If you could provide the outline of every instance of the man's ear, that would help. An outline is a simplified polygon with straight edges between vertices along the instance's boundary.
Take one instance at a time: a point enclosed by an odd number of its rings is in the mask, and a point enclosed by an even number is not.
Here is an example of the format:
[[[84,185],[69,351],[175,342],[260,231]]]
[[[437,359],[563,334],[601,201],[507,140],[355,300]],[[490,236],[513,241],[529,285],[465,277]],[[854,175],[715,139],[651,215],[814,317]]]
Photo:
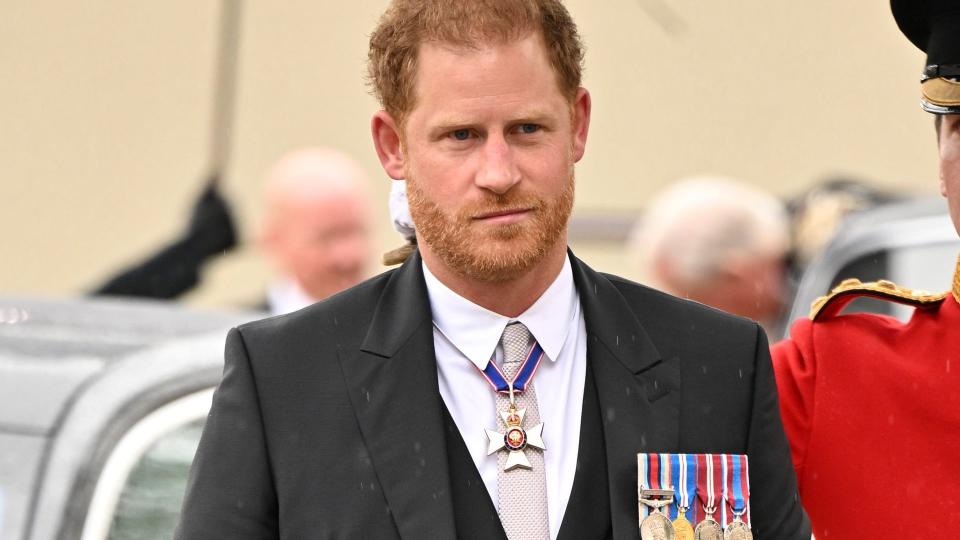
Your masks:
[[[578,162],[584,155],[589,129],[591,113],[591,98],[589,93],[584,87],[578,89],[573,106],[573,153],[574,161]]]
[[[382,166],[387,175],[394,180],[404,179],[405,173],[405,163],[400,134],[400,129],[393,117],[382,109],[374,115],[371,121],[371,131],[375,147]]]

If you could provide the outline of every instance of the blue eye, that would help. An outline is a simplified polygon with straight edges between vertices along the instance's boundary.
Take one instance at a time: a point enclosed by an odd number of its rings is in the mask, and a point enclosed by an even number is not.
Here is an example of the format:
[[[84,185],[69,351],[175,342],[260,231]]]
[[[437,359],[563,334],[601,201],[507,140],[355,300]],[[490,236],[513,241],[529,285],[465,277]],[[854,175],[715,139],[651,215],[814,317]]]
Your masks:
[[[466,129],[459,129],[452,132],[451,135],[453,138],[459,141],[464,141],[470,138],[470,130]]]
[[[527,134],[531,134],[539,131],[540,127],[539,125],[530,123],[520,124],[520,132]]]

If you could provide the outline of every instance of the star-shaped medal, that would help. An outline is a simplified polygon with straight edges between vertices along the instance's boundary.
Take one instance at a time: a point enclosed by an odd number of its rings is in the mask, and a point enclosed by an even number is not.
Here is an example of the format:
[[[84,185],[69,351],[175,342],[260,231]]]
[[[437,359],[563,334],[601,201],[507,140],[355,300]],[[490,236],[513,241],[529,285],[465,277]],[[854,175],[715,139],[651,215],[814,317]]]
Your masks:
[[[524,452],[525,448],[529,446],[541,450],[545,450],[545,446],[542,438],[543,422],[527,430],[523,430],[522,425],[526,409],[517,409],[512,403],[507,410],[499,413],[506,427],[504,432],[487,429],[485,431],[488,438],[488,456],[500,450],[505,450],[509,452],[503,471],[509,471],[515,468],[531,469],[531,465]]]

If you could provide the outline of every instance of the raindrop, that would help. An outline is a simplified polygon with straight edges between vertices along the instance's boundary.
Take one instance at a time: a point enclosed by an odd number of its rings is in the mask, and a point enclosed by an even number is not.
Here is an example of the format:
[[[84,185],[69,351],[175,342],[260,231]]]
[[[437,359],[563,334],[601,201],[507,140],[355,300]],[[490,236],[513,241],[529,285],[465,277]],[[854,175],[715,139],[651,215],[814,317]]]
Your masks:
[[[742,368],[738,368],[738,372],[740,380],[741,379],[743,379],[743,373]]]
[[[892,425],[895,423],[895,417],[893,414],[889,414],[891,415],[888,415],[888,422],[891,426]]]
[[[615,409],[611,407],[607,409],[607,415],[606,413],[608,423],[612,423],[615,419],[616,415]]]
[[[616,346],[619,347],[619,337],[617,334],[616,339]]]
[[[338,318],[335,316],[333,319],[334,325],[337,326],[338,326]]]
[[[415,441],[413,447],[415,452],[419,452],[421,449],[421,444],[419,441]]]
[[[949,373],[950,373],[951,369],[951,362],[948,358],[946,361],[946,372]]]

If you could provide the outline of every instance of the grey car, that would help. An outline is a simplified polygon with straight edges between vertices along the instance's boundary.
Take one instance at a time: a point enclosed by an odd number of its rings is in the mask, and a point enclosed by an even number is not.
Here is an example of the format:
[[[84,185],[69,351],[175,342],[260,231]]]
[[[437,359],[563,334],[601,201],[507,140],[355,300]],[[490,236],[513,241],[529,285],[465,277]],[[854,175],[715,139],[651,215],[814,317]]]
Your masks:
[[[811,303],[845,278],[857,278],[864,282],[886,279],[907,287],[937,292],[949,290],[960,247],[960,239],[950,219],[945,198],[935,197],[890,204],[852,215],[842,224],[826,247],[804,272],[790,307],[789,321],[808,316]],[[909,316],[911,308],[877,300],[859,299],[845,309],[889,314],[904,319]]]
[[[212,392],[221,375],[224,336],[230,327],[263,315],[191,310],[176,305],[142,301],[74,299],[58,300],[0,296],[0,540],[170,538],[180,507],[187,474],[209,406]]]

